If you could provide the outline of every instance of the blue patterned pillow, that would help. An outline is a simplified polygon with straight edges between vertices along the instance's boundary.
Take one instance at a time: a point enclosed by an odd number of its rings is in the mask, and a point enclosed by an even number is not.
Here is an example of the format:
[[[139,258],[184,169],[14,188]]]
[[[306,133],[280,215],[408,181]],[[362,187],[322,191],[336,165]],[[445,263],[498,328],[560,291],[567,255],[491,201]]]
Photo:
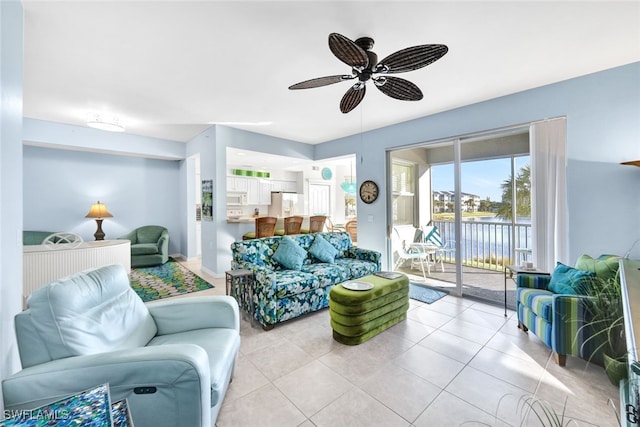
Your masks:
[[[317,234],[313,243],[309,249],[309,253],[319,260],[326,263],[334,263],[338,252],[336,248],[324,238]]]
[[[275,252],[272,257],[277,263],[286,268],[292,270],[300,270],[307,255],[307,251],[302,248],[298,243],[289,237],[285,236],[281,240]]]
[[[576,269],[558,262],[552,274],[548,288],[551,292],[558,294],[584,295],[588,287],[589,281],[596,277],[596,273],[589,271]]]

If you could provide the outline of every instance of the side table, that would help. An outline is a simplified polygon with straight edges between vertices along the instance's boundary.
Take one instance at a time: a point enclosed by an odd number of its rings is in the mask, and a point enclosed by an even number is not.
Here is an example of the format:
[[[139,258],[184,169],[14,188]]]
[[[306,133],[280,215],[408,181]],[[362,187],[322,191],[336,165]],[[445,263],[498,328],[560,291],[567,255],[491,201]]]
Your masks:
[[[533,268],[528,268],[517,265],[509,265],[504,267],[504,316],[507,317],[507,278],[513,279],[515,273],[516,276],[521,273],[534,274],[544,275],[548,275],[551,273]]]
[[[225,272],[226,276],[226,295],[232,295],[237,301],[240,309],[250,315],[251,320],[253,320],[254,314],[253,289],[254,285],[254,276],[252,270],[240,269],[236,270],[230,270]]]

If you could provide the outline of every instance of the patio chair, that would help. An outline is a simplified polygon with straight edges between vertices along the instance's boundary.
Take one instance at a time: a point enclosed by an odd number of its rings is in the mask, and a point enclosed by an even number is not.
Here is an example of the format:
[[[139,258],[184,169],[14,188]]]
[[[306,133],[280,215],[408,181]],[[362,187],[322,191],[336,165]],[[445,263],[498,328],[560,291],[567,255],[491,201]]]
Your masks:
[[[392,246],[394,253],[397,258],[394,264],[394,271],[398,270],[403,263],[407,261],[411,261],[411,269],[418,263],[421,269],[424,278],[426,281],[425,264],[426,264],[430,274],[429,260],[428,259],[429,254],[423,250],[422,243],[406,245],[405,241],[401,239],[400,235],[397,229],[394,226],[392,236]]]
[[[436,258],[440,263],[442,272],[445,272],[443,262],[445,258],[455,258],[455,241],[444,241],[441,236],[437,227],[432,225],[422,227],[422,235],[426,244],[431,245],[436,248]]]

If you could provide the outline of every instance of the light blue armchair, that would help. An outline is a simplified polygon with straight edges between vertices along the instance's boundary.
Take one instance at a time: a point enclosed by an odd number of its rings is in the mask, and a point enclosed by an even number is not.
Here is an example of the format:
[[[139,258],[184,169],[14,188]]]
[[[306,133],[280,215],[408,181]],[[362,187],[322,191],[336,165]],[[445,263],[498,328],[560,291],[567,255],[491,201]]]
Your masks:
[[[232,376],[240,343],[238,305],[233,298],[225,296],[209,296],[159,301],[145,304],[130,287],[126,270],[117,264],[75,274],[50,284],[33,293],[28,302],[29,308],[14,317],[19,352],[23,370],[2,381],[5,410],[31,409],[104,383],[109,383],[112,401],[127,398],[135,427],[184,426],[213,426]]]

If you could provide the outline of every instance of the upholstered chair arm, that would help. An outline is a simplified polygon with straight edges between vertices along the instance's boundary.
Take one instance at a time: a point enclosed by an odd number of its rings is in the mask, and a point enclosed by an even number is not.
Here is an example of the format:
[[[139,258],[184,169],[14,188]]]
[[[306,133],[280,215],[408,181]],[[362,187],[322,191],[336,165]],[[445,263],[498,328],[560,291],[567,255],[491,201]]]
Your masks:
[[[5,410],[32,409],[105,383],[109,384],[111,400],[116,401],[127,397],[132,407],[138,408],[138,412],[131,411],[137,425],[187,425],[210,426],[211,391],[210,386],[210,367],[207,353],[199,346],[188,344],[144,347],[91,355],[65,358],[27,368],[2,381]],[[139,387],[156,387],[155,393],[141,394],[133,391]]]
[[[158,246],[158,252],[164,254],[168,254],[169,236],[169,234],[167,230],[163,230],[157,244]]]
[[[351,246],[347,253],[347,257],[376,263],[379,269],[381,266],[381,253],[377,251]]]
[[[552,309],[553,313],[552,324],[555,331],[552,338],[556,342],[554,347],[557,353],[578,356],[588,359],[591,355],[597,344],[588,342],[588,338],[592,335],[589,327],[585,326],[588,313],[585,303],[589,297],[577,295],[554,294],[553,297]]]
[[[551,278],[551,276],[546,274],[537,274],[519,273],[516,277],[516,283],[517,287],[521,287],[528,288],[548,290],[548,286]]]
[[[137,239],[136,230],[134,230],[120,237],[117,238],[119,239],[130,240],[132,244],[136,244],[137,243]]]
[[[259,266],[248,262],[238,261],[232,261],[231,265],[233,269],[244,269],[253,271],[254,275],[254,290],[255,318],[264,326],[275,324],[277,322],[276,303],[276,276],[273,269],[263,266]]]
[[[158,329],[157,335],[164,335],[193,330],[209,328],[225,328],[239,331],[239,311],[237,302],[232,296],[204,296],[164,300],[145,303]]]

